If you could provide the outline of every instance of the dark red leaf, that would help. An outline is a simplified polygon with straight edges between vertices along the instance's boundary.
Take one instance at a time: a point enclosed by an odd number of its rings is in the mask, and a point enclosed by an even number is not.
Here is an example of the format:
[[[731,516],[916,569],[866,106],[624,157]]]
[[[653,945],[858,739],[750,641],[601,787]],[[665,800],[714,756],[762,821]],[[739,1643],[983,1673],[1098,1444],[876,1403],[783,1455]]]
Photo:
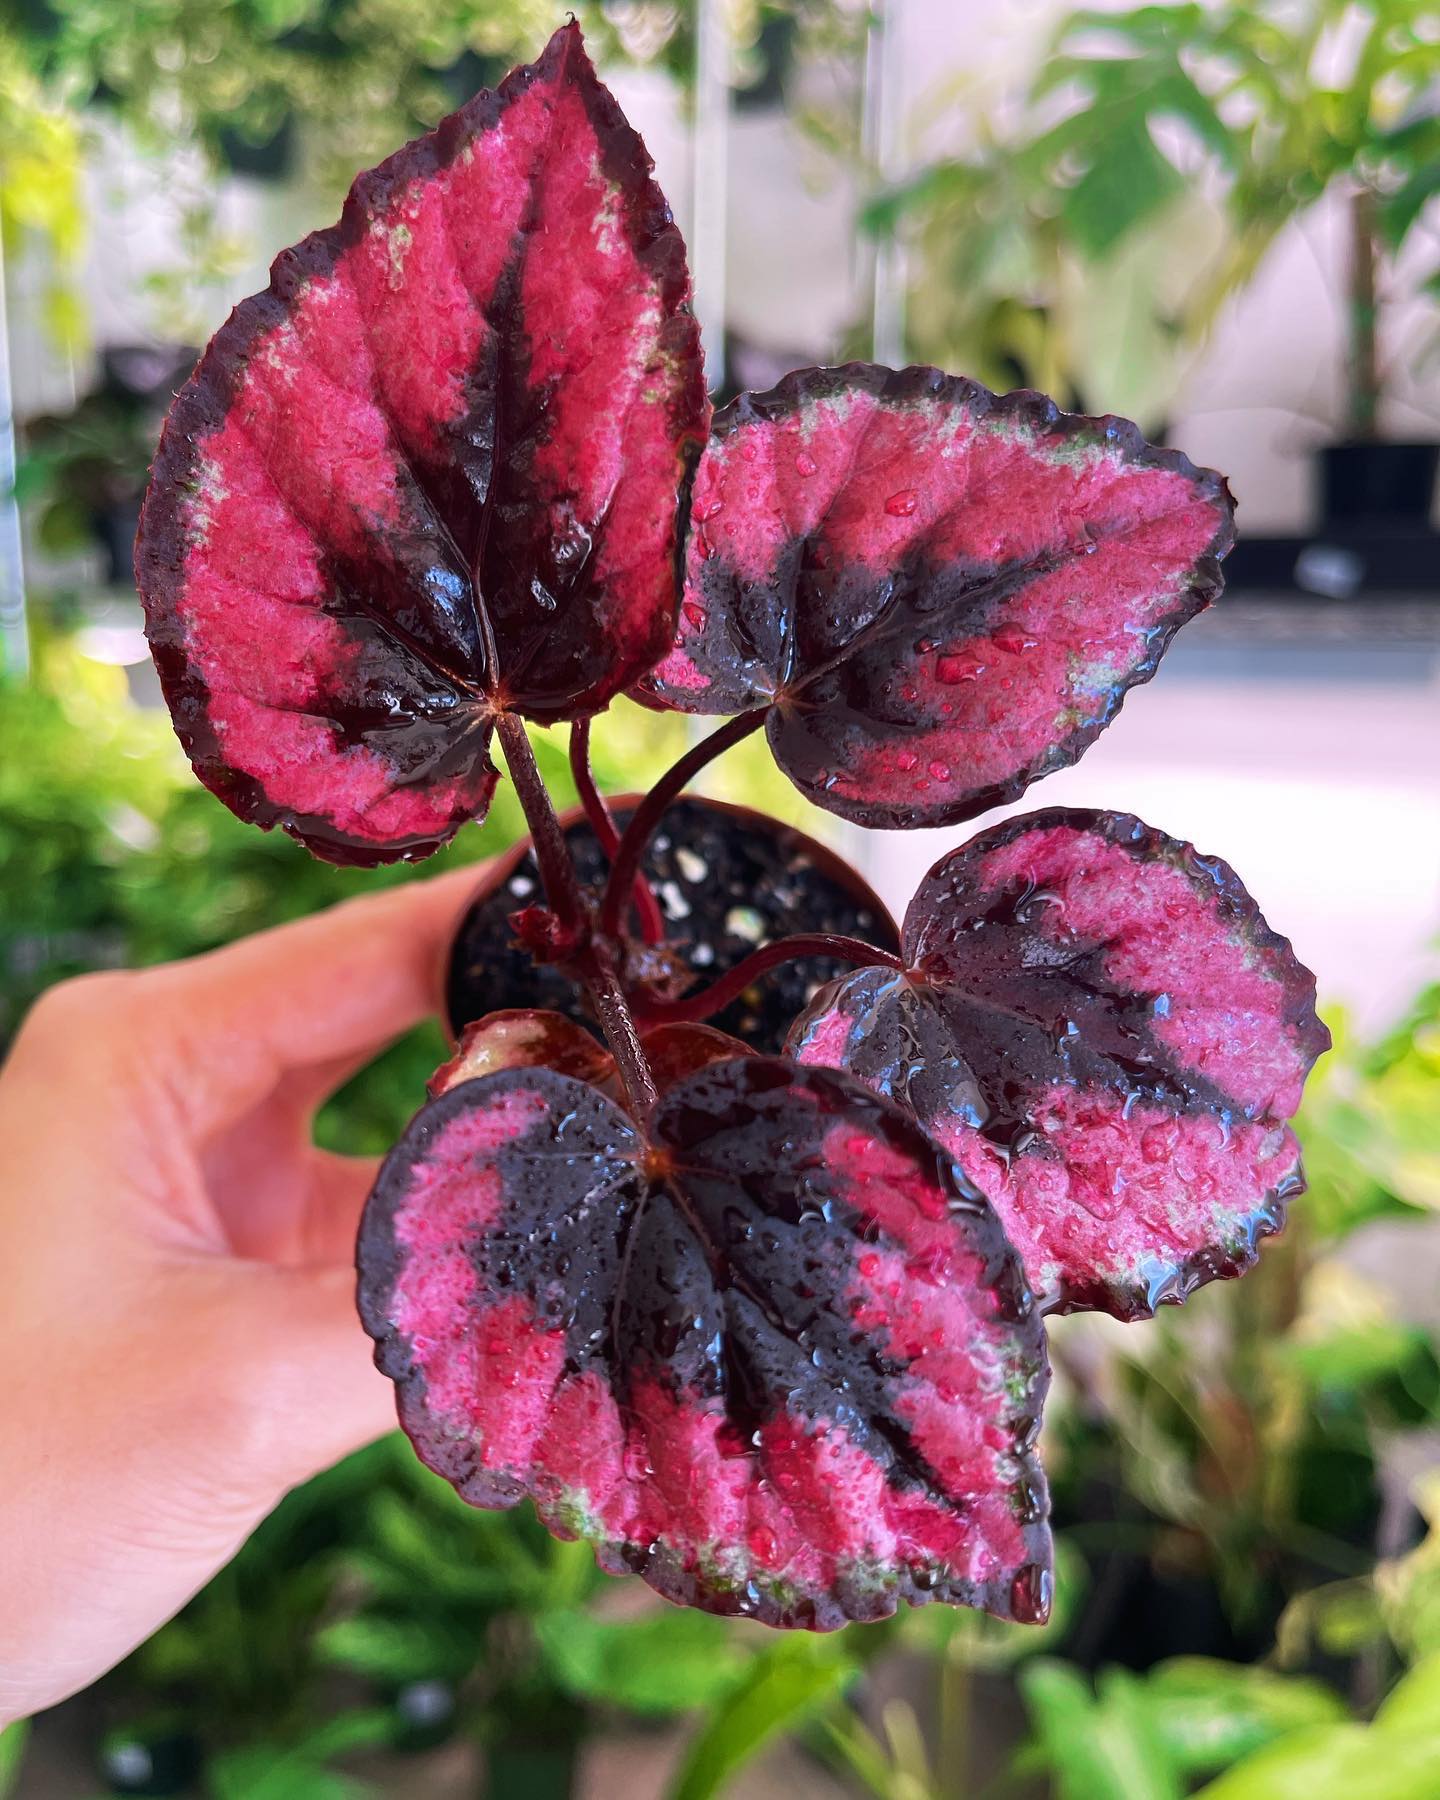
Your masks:
[[[902,947],[911,974],[863,969],[824,990],[795,1027],[790,1048],[802,1062],[842,1067],[909,1108],[993,1202],[1047,1310],[1096,1308],[1133,1319],[1213,1278],[1241,1273],[1255,1259],[1257,1240],[1281,1227],[1286,1199],[1303,1188],[1298,1145],[1289,1127],[1308,1070],[1330,1040],[1314,1012],[1314,979],[1267,924],[1229,866],[1122,815],[1055,808],[1002,823],[938,862],[908,910]]]
[[[433,1098],[466,1081],[513,1068],[547,1068],[593,1085],[621,1105],[626,1104],[622,1079],[611,1052],[587,1029],[569,1016],[537,1009],[505,1009],[466,1025],[456,1054],[436,1071],[427,1086]],[[744,1043],[710,1026],[696,1023],[669,1023],[642,1030],[642,1042],[657,1090],[663,1093],[679,1079],[711,1064],[751,1054]]]
[[[423,1109],[382,1171],[362,1222],[360,1305],[382,1369],[397,1381],[400,1417],[423,1459],[479,1506],[509,1506],[528,1493],[552,1531],[591,1539],[604,1569],[636,1572],[672,1601],[814,1629],[889,1615],[900,1601],[938,1598],[1033,1620],[1047,1611],[1050,1561],[1046,1490],[1032,1450],[1047,1377],[1042,1331],[1016,1260],[990,1210],[904,1113],[844,1076],[759,1057],[719,1064],[679,1082],[661,1101],[646,1132],[594,1088],[548,1071],[517,1069],[456,1086]]]
[[[514,1068],[547,1068],[607,1090],[616,1069],[612,1055],[594,1035],[566,1016],[541,1009],[514,1008],[497,1010],[465,1026],[455,1055],[436,1070],[427,1087],[433,1098],[464,1082]]]
[[[430,851],[485,808],[495,779],[487,749],[497,703],[544,721],[594,712],[662,655],[674,627],[677,494],[709,417],[683,248],[642,145],[596,76],[574,25],[557,32],[543,56],[356,181],[338,224],[279,256],[267,291],[240,304],[171,410],[142,520],[137,562],[151,639],[178,731],[202,780],[245,818],[286,827],[329,860],[372,863]]]
[[[674,1022],[641,1027],[641,1041],[658,1090],[662,1095],[684,1077],[717,1063],[756,1054],[747,1044],[712,1026],[701,1023]]]
[[[900,935],[882,902],[851,867],[817,841],[758,812],[688,796],[669,809],[643,864],[664,913],[668,942],[659,955],[637,953],[631,974],[670,982],[675,992],[708,984],[760,945],[802,930],[855,935],[894,952]],[[542,1008],[582,1018],[575,986],[557,969],[538,965],[515,947],[511,915],[544,895],[539,871],[528,845],[520,845],[489,874],[455,935],[446,982],[446,1006],[452,1034],[497,1008]],[[806,958],[769,971],[712,1022],[756,1050],[775,1052],[815,986],[839,973],[844,965],[832,958]],[[566,836],[583,884],[598,895],[609,867],[582,813],[566,819]],[[634,800],[620,800],[613,808],[622,825],[631,816]]]
[[[1127,689],[1152,675],[1173,633],[1220,591],[1218,559],[1231,546],[1231,504],[1223,480],[1172,451],[1153,449],[1127,421],[1069,416],[1033,393],[997,397],[974,383],[922,368],[896,372],[862,365],[794,373],[766,395],[743,395],[718,414],[696,478],[678,641],[646,686],[655,697],[690,713],[737,713],[773,702],[766,726],[776,759],[809,799],[865,826],[906,827],[955,823],[1017,796],[1032,780],[1075,761],[1115,714]]]

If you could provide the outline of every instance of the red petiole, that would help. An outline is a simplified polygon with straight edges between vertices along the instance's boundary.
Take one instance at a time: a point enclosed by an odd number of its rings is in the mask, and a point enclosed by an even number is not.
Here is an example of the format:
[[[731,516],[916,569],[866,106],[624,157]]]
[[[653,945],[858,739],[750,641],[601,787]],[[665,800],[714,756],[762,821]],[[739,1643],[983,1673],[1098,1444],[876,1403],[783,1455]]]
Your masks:
[[[563,925],[575,933],[575,950],[569,966],[586,991],[619,1070],[632,1108],[642,1117],[655,1103],[658,1094],[634,1019],[620,983],[614,939],[596,935],[590,930],[589,906],[580,885],[559,821],[534,757],[522,720],[508,712],[497,718],[497,732],[528,823],[549,906]]]
[[[570,743],[571,767],[585,813],[612,864],[598,918],[594,920],[522,722],[515,715],[501,714],[496,727],[528,822],[550,909],[563,929],[574,935],[574,953],[567,959],[576,979],[584,985],[618,1066],[632,1105],[641,1113],[654,1104],[657,1093],[641,1039],[640,1026],[705,1020],[713,1016],[769,969],[800,958],[826,956],[861,966],[904,967],[899,958],[857,938],[833,933],[800,933],[760,946],[702,991],[670,1001],[626,994],[619,976],[619,950],[627,895],[636,907],[647,944],[663,941],[664,922],[639,863],[665,811],[698,771],[762,725],[769,709],[761,707],[730,720],[683,755],[640,802],[623,833],[618,832],[590,765],[588,720],[573,724]]]
[[[586,925],[589,910],[547,788],[537,766],[524,723],[517,714],[502,711],[496,715],[496,732],[505,753],[507,766],[526,817],[549,908],[566,930],[580,937]]]
[[[643,1025],[705,1021],[744,992],[749,985],[768,970],[789,961],[822,956],[843,959],[857,966],[881,966],[903,971],[902,959],[856,938],[838,933],[795,934],[760,946],[706,988],[672,1001],[641,1000],[638,1007]]]
[[[613,937],[619,933],[626,894],[630,892],[649,841],[668,807],[700,770],[763,725],[770,709],[767,705],[733,717],[678,759],[637,807],[625,829],[614,856],[599,918],[600,933]]]
[[[590,719],[576,720],[571,729],[569,744],[570,765],[582,806],[605,856],[613,863],[620,843],[620,833],[604,797],[596,784],[590,758]],[[658,902],[643,872],[637,869],[633,885],[634,904],[643,941],[648,945],[662,943],[665,935],[665,921]]]

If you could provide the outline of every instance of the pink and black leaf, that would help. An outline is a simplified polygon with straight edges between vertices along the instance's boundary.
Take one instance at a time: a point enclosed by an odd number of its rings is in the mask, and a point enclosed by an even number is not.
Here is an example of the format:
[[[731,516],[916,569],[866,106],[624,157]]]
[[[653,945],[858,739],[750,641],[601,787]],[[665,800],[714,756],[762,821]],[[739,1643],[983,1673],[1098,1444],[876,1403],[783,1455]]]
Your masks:
[[[641,144],[596,76],[574,25],[559,30],[541,57],[355,182],[339,222],[277,257],[268,289],[238,306],[170,411],[143,515],[136,559],[150,638],[177,729],[201,779],[245,819],[286,828],[327,859],[368,864],[428,853],[485,810],[495,779],[487,751],[497,708],[545,721],[593,713],[656,661],[674,631],[678,501],[709,417],[683,246]]]
[[[643,685],[649,697],[690,713],[739,713],[766,706],[768,740],[782,768],[813,802],[867,826],[910,827],[955,823],[1018,796],[1034,779],[1074,762],[1115,715],[1128,688],[1151,677],[1174,632],[1220,592],[1219,560],[1232,544],[1232,506],[1223,480],[1174,451],[1152,448],[1126,420],[1067,415],[1038,394],[995,395],[973,382],[917,367],[898,372],[856,364],[795,372],[766,394],[741,396],[718,414],[695,480],[678,636],[669,656]]]
[[[592,1087],[551,1071],[517,1068],[453,1087],[424,1108],[384,1167],[367,1208],[360,1239],[360,1307],[381,1367],[398,1382],[401,1420],[423,1458],[477,1505],[508,1506],[528,1494],[553,1531],[590,1538],[607,1570],[636,1572],[671,1600],[817,1630],[890,1614],[901,1600],[947,1599],[1030,1620],[1047,1610],[1050,1561],[1046,1491],[1033,1449],[1047,1375],[1042,1332],[1020,1268],[989,1207],[903,1111],[843,1075],[758,1057],[703,1068],[666,1092],[644,1128]]]
[[[908,971],[859,970],[821,992],[794,1028],[789,1049],[803,1063],[841,1067],[905,1105],[991,1199],[1047,1310],[1096,1308],[1134,1319],[1216,1277],[1239,1274],[1255,1259],[1257,1240],[1281,1227],[1286,1201],[1304,1187],[1298,1145],[1289,1127],[1307,1071],[1330,1040],[1314,1009],[1314,982],[1226,865],[1125,815],[1056,808],[999,824],[941,860],[922,883],[905,917],[902,951]]]

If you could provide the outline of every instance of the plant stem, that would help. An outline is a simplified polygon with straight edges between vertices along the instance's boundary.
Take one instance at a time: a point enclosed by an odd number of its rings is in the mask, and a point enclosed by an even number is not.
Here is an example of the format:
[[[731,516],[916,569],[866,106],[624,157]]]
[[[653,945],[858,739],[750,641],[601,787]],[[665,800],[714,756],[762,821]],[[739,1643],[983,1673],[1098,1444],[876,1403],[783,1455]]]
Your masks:
[[[697,772],[763,725],[770,709],[766,705],[734,717],[684,754],[660,779],[636,809],[622,835],[612,865],[600,915],[600,932],[611,937],[617,935],[624,898],[632,889],[644,852],[664,812]]]
[[[659,1097],[634,1019],[615,968],[611,944],[595,940],[588,930],[590,911],[552,803],[536,763],[523,722],[514,714],[502,713],[497,716],[497,731],[506,755],[508,769],[521,800],[551,911],[583,939],[573,963],[573,973],[582,982],[619,1070],[633,1112],[642,1120]]]
[[[602,946],[592,950],[584,971],[585,986],[621,1076],[632,1113],[641,1122],[657,1102],[658,1093],[634,1018],[613,965]]]
[[[742,993],[755,979],[774,966],[805,957],[826,956],[847,960],[858,966],[882,966],[899,971],[906,967],[900,958],[857,938],[839,934],[794,934],[758,947],[706,988],[673,1001],[639,1001],[644,1024],[704,1021]]]
[[[539,769],[522,720],[513,713],[499,712],[496,721],[497,734],[505,752],[508,770],[521,801],[544,885],[547,904],[564,926],[578,931],[586,921],[587,908],[565,839]]]
[[[569,743],[570,765],[582,806],[604,854],[613,863],[620,841],[620,834],[608,805],[596,783],[590,758],[590,719],[576,720],[572,725]],[[634,903],[643,940],[648,946],[662,943],[665,935],[665,922],[656,898],[642,871],[637,871],[634,884]]]

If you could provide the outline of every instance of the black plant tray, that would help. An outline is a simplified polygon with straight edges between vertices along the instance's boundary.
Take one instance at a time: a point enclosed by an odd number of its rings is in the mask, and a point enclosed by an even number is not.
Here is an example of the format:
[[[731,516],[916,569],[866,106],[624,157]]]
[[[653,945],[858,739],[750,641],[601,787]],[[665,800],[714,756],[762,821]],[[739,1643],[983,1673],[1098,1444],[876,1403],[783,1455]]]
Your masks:
[[[1254,592],[1286,593],[1298,600],[1408,597],[1440,600],[1440,532],[1352,526],[1293,536],[1242,536],[1226,563],[1227,586]]]

